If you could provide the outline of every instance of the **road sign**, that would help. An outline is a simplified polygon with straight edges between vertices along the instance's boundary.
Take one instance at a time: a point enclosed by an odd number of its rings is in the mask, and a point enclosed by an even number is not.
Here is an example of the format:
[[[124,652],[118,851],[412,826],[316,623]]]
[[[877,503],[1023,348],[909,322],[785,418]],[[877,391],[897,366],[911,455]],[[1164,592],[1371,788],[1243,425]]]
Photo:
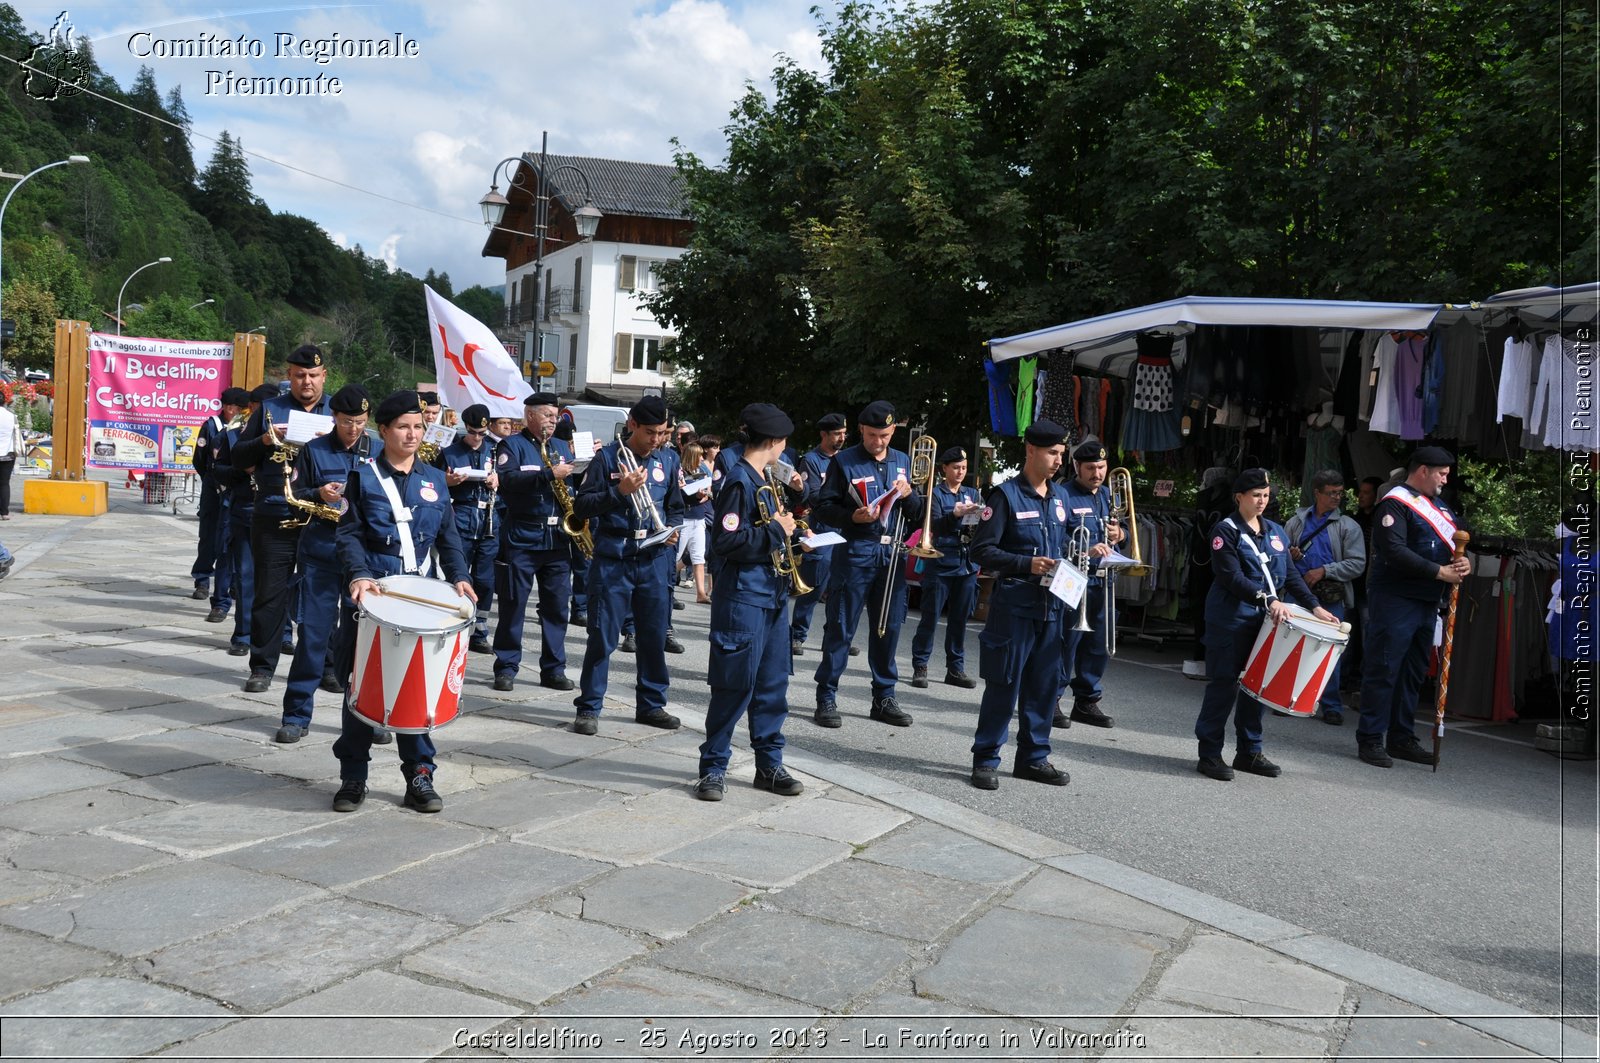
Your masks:
[[[554,362],[546,360],[539,363],[538,370],[538,375],[542,378],[546,378],[554,376],[557,371],[557,367]]]

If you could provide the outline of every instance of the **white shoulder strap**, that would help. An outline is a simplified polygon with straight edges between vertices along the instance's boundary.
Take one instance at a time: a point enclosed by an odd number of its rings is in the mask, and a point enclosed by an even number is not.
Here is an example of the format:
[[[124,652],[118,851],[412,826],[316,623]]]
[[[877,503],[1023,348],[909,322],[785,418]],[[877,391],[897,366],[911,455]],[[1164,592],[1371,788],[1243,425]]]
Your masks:
[[[431,565],[431,556],[419,567],[415,546],[410,529],[412,518],[411,510],[403,505],[397,488],[392,478],[384,473],[373,460],[368,460],[367,464],[371,467],[394,513],[398,529],[402,561],[405,572],[426,575]]]
[[[1266,589],[1269,597],[1277,598],[1278,596],[1271,574],[1267,558],[1249,535],[1228,517],[1223,521],[1239,532],[1239,539],[1246,544],[1259,560],[1266,583]]]

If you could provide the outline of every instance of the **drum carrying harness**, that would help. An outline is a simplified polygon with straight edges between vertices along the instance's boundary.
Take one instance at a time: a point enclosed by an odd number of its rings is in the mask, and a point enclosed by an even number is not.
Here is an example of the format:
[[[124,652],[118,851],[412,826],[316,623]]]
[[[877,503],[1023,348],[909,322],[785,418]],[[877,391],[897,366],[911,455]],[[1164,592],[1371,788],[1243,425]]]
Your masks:
[[[374,459],[368,459],[365,463],[372,468],[394,513],[399,534],[398,538],[404,573],[427,576],[432,566],[432,554],[428,555],[419,566],[414,543],[408,527],[413,517],[410,508],[402,504],[399,492],[392,478],[381,470]]]
[[[1266,590],[1257,594],[1263,599],[1279,598],[1272,578],[1267,557],[1247,534],[1229,517],[1224,519],[1225,523],[1239,532],[1240,540],[1246,543],[1257,558],[1261,565],[1262,573],[1267,585]]]

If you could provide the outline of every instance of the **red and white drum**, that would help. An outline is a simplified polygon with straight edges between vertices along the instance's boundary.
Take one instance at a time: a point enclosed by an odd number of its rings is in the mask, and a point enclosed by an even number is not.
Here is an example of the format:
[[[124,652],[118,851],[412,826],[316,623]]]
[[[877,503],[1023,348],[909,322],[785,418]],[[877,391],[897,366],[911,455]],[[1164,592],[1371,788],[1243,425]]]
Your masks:
[[[471,604],[444,581],[412,575],[392,575],[377,581],[381,589],[437,603],[437,607],[384,594],[365,595],[358,623],[356,656],[351,691],[351,710],[365,720],[398,733],[424,734],[453,720],[457,715],[467,659],[471,610],[461,606]]]
[[[1324,622],[1300,607],[1289,604],[1290,618],[1277,623],[1263,623],[1240,680],[1240,687],[1268,707],[1299,716],[1315,716],[1320,699],[1348,640],[1349,624]]]

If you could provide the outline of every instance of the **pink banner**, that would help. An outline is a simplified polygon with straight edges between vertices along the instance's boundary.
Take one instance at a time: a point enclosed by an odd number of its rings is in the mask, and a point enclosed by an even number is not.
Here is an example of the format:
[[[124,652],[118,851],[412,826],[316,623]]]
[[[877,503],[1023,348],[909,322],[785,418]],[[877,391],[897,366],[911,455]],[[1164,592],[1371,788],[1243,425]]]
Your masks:
[[[233,350],[230,342],[169,340],[94,333],[90,335],[87,414],[89,467],[168,472],[190,472],[194,443],[201,423],[221,409],[221,393],[231,383]]]

